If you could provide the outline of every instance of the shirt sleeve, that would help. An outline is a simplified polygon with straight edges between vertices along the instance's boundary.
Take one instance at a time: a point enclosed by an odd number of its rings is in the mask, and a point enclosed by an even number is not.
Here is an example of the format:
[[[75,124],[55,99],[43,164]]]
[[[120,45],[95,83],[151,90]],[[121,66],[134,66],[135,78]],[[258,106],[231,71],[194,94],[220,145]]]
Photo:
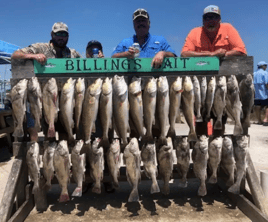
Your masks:
[[[128,51],[128,47],[126,43],[125,39],[120,42],[112,53],[112,56],[117,53],[119,53],[123,52]]]
[[[39,52],[39,47],[36,47],[39,45],[35,44],[31,44],[33,45],[28,45],[30,46],[26,47],[18,50],[20,51],[27,54],[38,54]]]
[[[186,37],[184,45],[182,49],[181,53],[187,51],[195,51],[195,46],[192,39],[193,39],[193,30],[191,30],[187,37]]]
[[[162,41],[160,42],[162,43],[161,46],[161,50],[166,52],[170,52],[174,54],[176,56],[177,56],[175,52],[171,47],[165,38],[163,37]]]
[[[245,54],[247,54],[245,45],[238,32],[231,24],[228,24],[229,27],[228,28],[229,41],[231,48],[231,50],[235,50],[241,52]]]
[[[74,49],[70,49],[72,57],[73,58],[82,58],[82,56],[78,53],[80,52],[78,52]]]

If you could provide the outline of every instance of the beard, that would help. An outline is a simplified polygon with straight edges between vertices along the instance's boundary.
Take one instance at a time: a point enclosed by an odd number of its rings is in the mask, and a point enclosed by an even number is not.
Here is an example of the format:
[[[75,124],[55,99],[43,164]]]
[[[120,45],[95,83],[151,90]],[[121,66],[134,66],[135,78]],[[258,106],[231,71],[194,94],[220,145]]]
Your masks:
[[[52,38],[52,40],[51,40],[54,46],[60,48],[65,48],[67,44],[68,40],[67,38],[67,40],[59,39]]]

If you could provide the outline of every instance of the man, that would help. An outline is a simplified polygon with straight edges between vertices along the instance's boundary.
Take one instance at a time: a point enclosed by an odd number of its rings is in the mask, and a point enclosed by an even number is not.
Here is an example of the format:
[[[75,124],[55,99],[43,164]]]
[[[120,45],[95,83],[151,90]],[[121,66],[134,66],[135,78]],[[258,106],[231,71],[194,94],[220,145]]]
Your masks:
[[[191,30],[186,39],[181,53],[181,57],[190,57],[213,56],[222,57],[247,55],[245,46],[239,34],[235,28],[231,24],[227,23],[221,23],[221,15],[219,7],[214,5],[209,5],[204,9],[203,16],[203,27],[198,27]]]
[[[89,58],[93,58],[93,49],[96,48],[98,49],[98,58],[104,58],[103,50],[102,45],[99,41],[95,40],[92,40],[88,42],[86,49],[86,57]]]
[[[255,112],[258,120],[257,124],[263,124],[264,126],[268,126],[268,108],[266,108],[265,113],[265,117],[262,123],[261,114],[261,110],[264,106],[268,106],[268,72],[266,71],[267,67],[267,63],[263,61],[262,61],[257,64],[258,70],[253,74],[254,76],[255,99],[254,102],[255,108]]]
[[[32,59],[42,64],[46,63],[47,58],[79,58],[81,57],[79,53],[73,49],[68,48],[67,46],[69,35],[68,26],[62,22],[58,22],[53,25],[51,33],[51,38],[50,42],[46,43],[36,43],[29,46],[25,48],[17,50],[12,55],[11,59]],[[27,116],[27,129],[30,135],[31,141],[38,141],[38,133],[34,126],[34,121],[31,117],[30,113],[28,111]],[[62,126],[58,126],[59,130],[63,128]],[[58,124],[60,124],[58,120]]]
[[[124,39],[116,48],[112,54],[112,58],[126,58],[133,59],[135,56],[135,49],[132,47],[133,43],[139,43],[140,47],[140,58],[153,58],[151,66],[155,68],[160,68],[165,57],[175,57],[176,55],[174,50],[170,46],[164,37],[160,36],[152,35],[149,32],[150,25],[150,21],[148,12],[144,9],[139,8],[134,12],[132,17],[133,21],[134,29],[136,33],[133,37]]]

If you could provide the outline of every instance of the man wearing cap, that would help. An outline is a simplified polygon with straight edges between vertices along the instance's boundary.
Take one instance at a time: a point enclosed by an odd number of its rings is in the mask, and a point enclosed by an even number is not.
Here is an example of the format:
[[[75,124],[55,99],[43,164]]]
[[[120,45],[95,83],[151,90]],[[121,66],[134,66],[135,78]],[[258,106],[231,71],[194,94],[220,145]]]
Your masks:
[[[88,42],[86,49],[86,57],[89,58],[93,58],[94,50],[96,50],[97,48],[98,54],[97,58],[104,58],[103,50],[102,45],[99,41],[95,40],[92,40]]]
[[[42,64],[45,64],[48,58],[81,58],[80,54],[75,50],[71,49],[66,46],[68,41],[69,36],[68,27],[67,25],[61,22],[58,22],[53,25],[51,33],[51,38],[50,42],[46,43],[36,43],[29,46],[25,48],[19,49],[12,54],[12,59],[32,59]],[[38,141],[38,133],[34,126],[34,121],[31,117],[29,106],[27,106],[27,129],[30,135],[30,141]],[[60,134],[60,138],[65,138],[65,132],[60,132],[63,128],[58,120],[56,126]]]
[[[258,70],[253,74],[254,78],[255,98],[254,102],[255,108],[255,112],[257,117],[258,123],[256,124],[263,124],[264,126],[268,126],[268,108],[266,108],[265,113],[265,117],[263,121],[262,122],[261,115],[261,110],[264,106],[268,106],[268,72],[266,71],[267,67],[267,63],[263,61],[261,61],[256,65],[258,66]]]
[[[126,58],[133,59],[135,55],[135,49],[132,47],[133,43],[139,43],[140,49],[140,58],[153,58],[152,63],[152,67],[156,68],[160,68],[165,57],[175,57],[176,55],[174,50],[170,46],[164,37],[162,36],[151,35],[149,32],[150,25],[150,21],[148,12],[144,9],[137,9],[133,14],[133,23],[136,34],[132,37],[124,39],[121,41],[112,54],[112,58]]]
[[[188,35],[186,39],[181,53],[181,57],[190,57],[213,56],[221,57],[228,56],[239,56],[247,54],[245,46],[239,34],[235,28],[231,24],[227,23],[221,23],[221,15],[219,7],[214,5],[210,5],[205,8],[203,14],[203,26],[192,29]]]
[[[79,58],[81,57],[79,53],[73,49],[68,48],[67,45],[68,40],[69,36],[68,27],[67,25],[61,22],[58,22],[53,25],[51,33],[51,39],[49,43],[36,43],[22,49],[20,49],[14,52],[11,58],[14,59],[33,59],[42,64],[46,63],[47,58]]]

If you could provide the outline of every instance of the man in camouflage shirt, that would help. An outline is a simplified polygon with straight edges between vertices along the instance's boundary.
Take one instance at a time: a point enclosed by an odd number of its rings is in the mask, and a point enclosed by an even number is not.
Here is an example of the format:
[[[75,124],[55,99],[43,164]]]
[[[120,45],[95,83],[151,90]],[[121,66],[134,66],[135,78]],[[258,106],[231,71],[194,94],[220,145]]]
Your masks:
[[[75,50],[67,47],[68,38],[69,38],[68,26],[62,22],[58,22],[53,25],[51,33],[51,39],[49,43],[36,43],[24,48],[18,50],[13,53],[11,59],[33,59],[40,63],[44,65],[48,58],[81,58],[80,54]],[[38,141],[38,133],[34,126],[34,120],[31,116],[29,112],[26,112],[27,118],[27,129],[30,135],[30,141]],[[65,138],[65,132],[62,132],[63,128],[59,121],[55,126],[59,132],[61,139]],[[47,127],[43,120],[42,127]]]

